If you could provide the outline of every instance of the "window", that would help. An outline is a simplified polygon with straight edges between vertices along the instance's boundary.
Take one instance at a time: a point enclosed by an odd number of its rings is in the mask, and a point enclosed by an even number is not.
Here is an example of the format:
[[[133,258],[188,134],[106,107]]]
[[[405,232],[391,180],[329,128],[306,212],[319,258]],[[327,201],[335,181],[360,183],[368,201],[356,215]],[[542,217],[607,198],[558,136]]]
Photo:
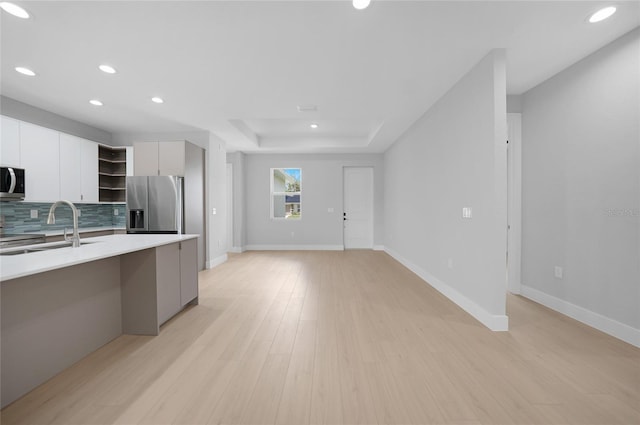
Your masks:
[[[301,219],[301,168],[271,168],[271,218],[276,219]]]

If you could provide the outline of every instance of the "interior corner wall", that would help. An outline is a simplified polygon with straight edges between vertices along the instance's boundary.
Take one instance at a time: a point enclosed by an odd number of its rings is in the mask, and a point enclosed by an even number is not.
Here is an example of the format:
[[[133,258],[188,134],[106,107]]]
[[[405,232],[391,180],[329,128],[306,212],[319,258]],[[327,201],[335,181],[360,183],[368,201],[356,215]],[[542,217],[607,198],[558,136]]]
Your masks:
[[[635,29],[524,94],[522,101],[522,294],[640,347],[640,54],[640,29]],[[563,268],[562,278],[554,277],[555,267]]]
[[[347,166],[371,166],[374,171],[374,245],[382,245],[383,235],[383,154],[245,154],[245,195],[246,231],[247,249],[298,249],[339,250],[343,249],[343,168]],[[274,220],[270,218],[270,168],[302,168],[302,218],[298,220]],[[333,212],[328,212],[329,208],[333,208]]]
[[[505,314],[506,294],[506,82],[503,50],[494,50],[476,65],[393,145],[385,154],[385,250],[492,330],[506,330],[509,322]],[[472,207],[472,219],[462,218],[462,207]]]
[[[207,268],[212,268],[227,260],[227,226],[226,217],[227,213],[226,170],[226,147],[225,142],[214,134],[210,134],[210,138],[207,151],[208,159],[208,177],[207,182],[208,198],[206,216],[206,220],[209,231],[208,230]],[[213,212],[215,208],[215,215]]]
[[[507,112],[510,113],[521,113],[522,111],[522,96],[520,95],[507,95]]]

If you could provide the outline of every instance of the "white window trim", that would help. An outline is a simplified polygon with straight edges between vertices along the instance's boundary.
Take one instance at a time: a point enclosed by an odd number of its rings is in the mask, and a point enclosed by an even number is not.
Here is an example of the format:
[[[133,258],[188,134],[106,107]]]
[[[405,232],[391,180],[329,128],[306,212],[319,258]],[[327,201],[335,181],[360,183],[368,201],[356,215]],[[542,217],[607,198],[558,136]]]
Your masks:
[[[301,191],[297,192],[274,192],[274,170],[292,169],[296,169],[300,170],[300,187],[302,187],[302,167],[275,167],[270,169],[270,173],[269,177],[270,183],[270,216],[271,220],[279,220],[277,221],[286,220],[291,220],[290,218],[284,217],[274,217],[274,196],[279,195],[287,196],[296,195],[300,195],[300,210],[302,203],[302,198]],[[302,221],[302,214],[300,217],[295,219],[295,221]]]

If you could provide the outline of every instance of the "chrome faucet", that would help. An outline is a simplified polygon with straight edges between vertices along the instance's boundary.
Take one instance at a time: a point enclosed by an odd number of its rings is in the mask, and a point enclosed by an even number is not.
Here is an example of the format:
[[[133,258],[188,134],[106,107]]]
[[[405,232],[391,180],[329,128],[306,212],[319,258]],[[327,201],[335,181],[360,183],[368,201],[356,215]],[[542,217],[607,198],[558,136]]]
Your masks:
[[[77,209],[73,203],[69,201],[65,200],[61,200],[54,203],[50,208],[47,220],[47,224],[55,224],[55,216],[54,212],[57,207],[63,204],[67,204],[71,208],[72,212],[73,220],[73,234],[71,238],[67,238],[66,228],[64,232],[64,237],[65,241],[72,242],[72,248],[80,247],[80,238],[78,228],[78,213]]]

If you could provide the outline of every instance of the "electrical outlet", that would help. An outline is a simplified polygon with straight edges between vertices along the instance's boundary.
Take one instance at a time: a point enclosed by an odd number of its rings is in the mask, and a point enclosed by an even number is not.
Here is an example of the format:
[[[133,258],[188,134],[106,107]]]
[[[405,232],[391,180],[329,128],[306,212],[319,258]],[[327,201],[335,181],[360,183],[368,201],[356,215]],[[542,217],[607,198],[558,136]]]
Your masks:
[[[328,213],[334,213],[334,208],[328,208]]]
[[[555,266],[554,269],[554,276],[559,279],[562,279],[563,277],[563,268],[559,266]]]
[[[215,208],[212,209],[212,214],[215,215],[217,214],[217,209]]]
[[[114,210],[114,216],[118,216],[119,215],[119,211],[116,207]]]
[[[77,214],[79,218],[81,215],[81,209],[77,209]]]
[[[33,209],[31,210],[30,211],[30,218],[34,219],[38,218],[38,210],[34,209]]]

